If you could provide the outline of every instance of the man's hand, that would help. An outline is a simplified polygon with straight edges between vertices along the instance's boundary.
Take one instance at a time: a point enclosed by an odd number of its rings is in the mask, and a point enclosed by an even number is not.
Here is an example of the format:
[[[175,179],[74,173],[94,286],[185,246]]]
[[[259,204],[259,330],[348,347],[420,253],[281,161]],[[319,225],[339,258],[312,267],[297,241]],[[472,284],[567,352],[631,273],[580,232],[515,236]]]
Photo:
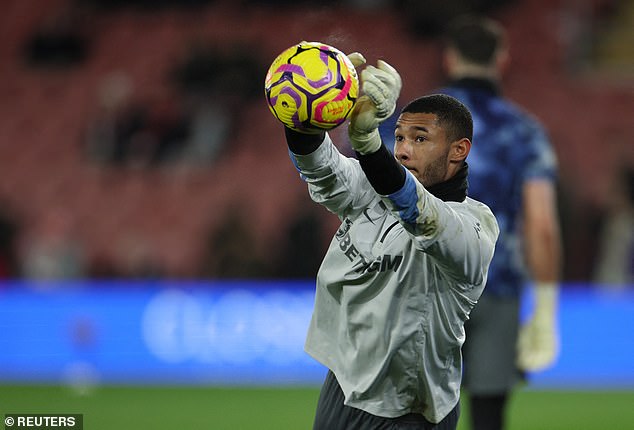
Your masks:
[[[517,363],[520,369],[531,372],[544,370],[553,364],[559,353],[559,343],[556,319],[557,309],[558,288],[556,284],[544,283],[535,285],[535,310],[532,317],[525,325],[520,328],[517,350],[518,350]]]
[[[391,116],[396,108],[396,104],[402,85],[401,77],[393,67],[380,59],[375,66],[367,66],[361,73],[361,86],[363,94],[357,101],[350,118],[349,133],[352,148],[363,155],[375,152],[381,147],[381,141],[378,130],[380,123]]]

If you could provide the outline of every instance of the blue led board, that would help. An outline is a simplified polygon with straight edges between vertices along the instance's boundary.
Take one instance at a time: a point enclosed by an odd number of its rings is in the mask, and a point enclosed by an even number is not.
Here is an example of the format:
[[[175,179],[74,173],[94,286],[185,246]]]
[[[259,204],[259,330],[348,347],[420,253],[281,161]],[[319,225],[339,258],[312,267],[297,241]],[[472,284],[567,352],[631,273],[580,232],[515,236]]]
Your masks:
[[[67,381],[84,381],[102,383],[142,383],[280,385],[318,385],[323,379],[326,370],[302,350],[314,300],[314,284],[310,282],[272,282],[146,283],[59,283],[55,284],[5,283],[0,286],[0,381],[57,383]],[[634,388],[634,337],[632,333],[634,310],[634,290],[611,292],[583,286],[564,288],[560,303],[561,353],[557,366],[531,377],[533,387],[612,387]]]

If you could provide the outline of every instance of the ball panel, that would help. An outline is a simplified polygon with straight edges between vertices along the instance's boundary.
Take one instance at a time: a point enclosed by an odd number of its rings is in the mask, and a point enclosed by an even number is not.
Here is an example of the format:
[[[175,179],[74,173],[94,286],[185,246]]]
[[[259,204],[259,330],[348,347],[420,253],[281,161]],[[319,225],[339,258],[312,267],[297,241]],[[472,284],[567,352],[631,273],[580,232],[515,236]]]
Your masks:
[[[283,81],[271,88],[269,95],[269,108],[276,117],[285,124],[295,128],[300,127],[308,118],[308,104],[307,95],[299,90],[295,86],[287,84],[290,81]]]

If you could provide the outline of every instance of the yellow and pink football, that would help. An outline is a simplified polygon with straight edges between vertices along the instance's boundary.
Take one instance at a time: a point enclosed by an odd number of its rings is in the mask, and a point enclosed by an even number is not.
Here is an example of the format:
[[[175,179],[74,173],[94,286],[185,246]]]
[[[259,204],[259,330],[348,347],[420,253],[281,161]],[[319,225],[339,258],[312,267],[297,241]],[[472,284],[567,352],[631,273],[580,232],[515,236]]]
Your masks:
[[[317,129],[322,130],[333,129],[344,122],[350,113],[359,95],[359,83],[356,71],[352,63],[344,53],[329,45],[317,42],[302,42],[285,50],[272,62],[265,79],[265,94],[268,106],[273,115],[286,126],[297,131],[304,132]]]

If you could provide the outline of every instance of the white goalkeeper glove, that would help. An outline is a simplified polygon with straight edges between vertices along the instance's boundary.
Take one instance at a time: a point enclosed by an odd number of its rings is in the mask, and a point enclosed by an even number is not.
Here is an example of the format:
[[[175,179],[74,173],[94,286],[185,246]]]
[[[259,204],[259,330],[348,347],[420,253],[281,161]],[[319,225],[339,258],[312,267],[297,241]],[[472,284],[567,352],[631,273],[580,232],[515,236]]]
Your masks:
[[[535,309],[530,320],[520,328],[517,347],[517,364],[520,369],[530,372],[541,371],[551,366],[559,354],[559,342],[557,320],[558,285],[554,283],[538,283],[534,286],[535,302]]]
[[[361,73],[361,86],[363,94],[357,101],[350,117],[350,123],[348,131],[352,148],[359,153],[366,154],[375,152],[382,146],[378,128],[380,124],[394,113],[402,85],[402,81],[398,72],[386,62],[379,60],[376,67],[368,65]],[[359,58],[354,56],[361,54],[354,53],[348,56],[354,64]]]

